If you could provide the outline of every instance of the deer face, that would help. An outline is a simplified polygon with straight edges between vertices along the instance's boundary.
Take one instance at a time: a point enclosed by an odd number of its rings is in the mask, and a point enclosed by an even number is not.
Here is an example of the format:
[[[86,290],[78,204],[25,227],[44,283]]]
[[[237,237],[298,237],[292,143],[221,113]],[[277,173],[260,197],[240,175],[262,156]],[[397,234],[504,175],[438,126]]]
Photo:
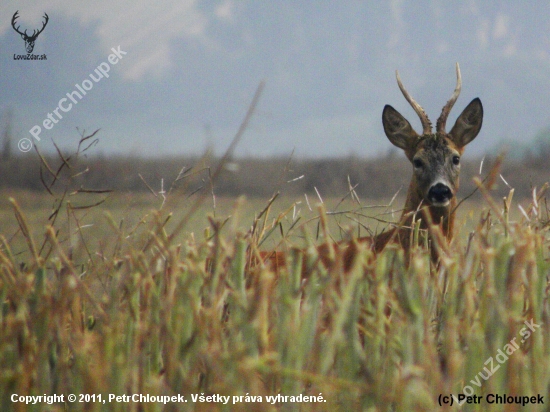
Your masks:
[[[435,135],[430,135],[424,138],[420,138],[412,160],[413,170],[413,179],[417,192],[418,197],[422,199],[423,203],[437,207],[442,206],[448,206],[451,200],[455,195],[459,185],[460,159],[462,151],[457,148],[449,138]]]
[[[403,87],[397,74],[398,83],[405,97],[413,107],[419,116],[423,126],[423,134],[419,135],[413,129],[408,121],[397,111],[389,105],[385,105],[382,117],[385,133],[391,143],[403,150],[413,166],[413,179],[411,185],[419,200],[428,205],[436,207],[447,207],[458,190],[461,157],[465,146],[475,138],[481,129],[483,114],[482,104],[479,98],[473,99],[460,115],[449,133],[445,132],[446,119],[460,92],[461,85],[460,72],[457,63],[457,86],[453,95],[444,107],[440,117],[437,122],[437,130],[434,135],[431,130],[431,123],[423,110],[406,91]]]

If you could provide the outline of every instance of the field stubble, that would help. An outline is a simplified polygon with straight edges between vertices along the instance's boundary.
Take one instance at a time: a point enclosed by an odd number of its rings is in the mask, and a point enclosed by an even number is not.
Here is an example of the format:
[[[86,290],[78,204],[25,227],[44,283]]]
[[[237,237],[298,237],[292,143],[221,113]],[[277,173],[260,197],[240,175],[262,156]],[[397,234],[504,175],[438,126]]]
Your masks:
[[[0,346],[0,405],[2,410],[29,410],[22,404],[12,402],[11,395],[76,394],[115,394],[184,395],[187,403],[142,403],[141,410],[303,410],[434,411],[442,395],[476,394],[483,397],[479,404],[463,404],[464,411],[503,410],[503,405],[487,403],[490,395],[544,396],[546,405],[550,378],[550,321],[548,309],[548,213],[542,193],[520,213],[510,195],[502,207],[485,191],[486,201],[459,208],[459,232],[439,266],[432,265],[428,252],[421,246],[411,248],[411,265],[405,266],[404,251],[392,246],[376,257],[362,246],[348,275],[337,265],[327,268],[316,259],[316,249],[308,246],[366,232],[366,226],[376,231],[386,226],[358,213],[378,214],[388,208],[362,210],[354,199],[326,199],[322,208],[316,207],[317,199],[299,199],[277,198],[268,211],[265,200],[209,199],[181,229],[177,224],[189,207],[172,198],[167,201],[147,195],[122,194],[109,196],[106,202],[86,210],[70,207],[64,202],[53,225],[45,210],[52,197],[11,192],[17,200],[1,204],[0,295],[2,299]],[[275,274],[270,267],[247,268],[247,258],[259,248],[286,247],[288,242],[306,247],[304,254],[290,252],[288,265]],[[69,404],[69,410],[139,410],[137,403],[112,402],[107,405],[95,402]],[[317,402],[268,402],[268,396],[316,396]],[[199,396],[229,396],[228,404],[199,401]],[[301,280],[301,259],[306,260],[311,272],[306,282]],[[65,405],[36,405],[34,410],[64,410]],[[529,410],[547,410],[545,405],[528,405]],[[320,214],[330,224],[318,225]],[[92,199],[79,197],[85,205]],[[254,235],[244,235],[254,226]],[[307,230],[298,229],[307,221]]]

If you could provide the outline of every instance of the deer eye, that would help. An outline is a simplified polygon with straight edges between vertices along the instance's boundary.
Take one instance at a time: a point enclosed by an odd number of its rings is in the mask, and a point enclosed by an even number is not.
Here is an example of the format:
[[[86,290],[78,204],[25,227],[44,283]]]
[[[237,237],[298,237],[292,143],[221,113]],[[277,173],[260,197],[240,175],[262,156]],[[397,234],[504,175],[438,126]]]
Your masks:
[[[413,165],[415,169],[419,169],[423,167],[424,165],[421,159],[416,158],[414,159],[413,160]]]
[[[454,165],[459,165],[460,163],[460,157],[456,155],[454,157],[453,155],[452,161]]]

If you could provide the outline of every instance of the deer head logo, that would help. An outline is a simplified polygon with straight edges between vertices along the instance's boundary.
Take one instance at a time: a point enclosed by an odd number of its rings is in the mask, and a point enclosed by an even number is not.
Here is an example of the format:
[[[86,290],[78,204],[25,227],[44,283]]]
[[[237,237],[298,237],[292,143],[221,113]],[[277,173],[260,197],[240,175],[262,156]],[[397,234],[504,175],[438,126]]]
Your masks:
[[[20,25],[16,27],[16,21],[19,16],[17,10],[12,18],[12,26],[17,33],[21,35],[21,36],[25,42],[25,46],[27,53],[32,53],[34,46],[36,40],[39,34],[43,31],[47,24],[49,19],[48,15],[44,12],[44,18],[45,20],[41,29],[37,31],[38,30],[33,30],[33,34],[29,36],[26,29],[24,33],[19,30]]]

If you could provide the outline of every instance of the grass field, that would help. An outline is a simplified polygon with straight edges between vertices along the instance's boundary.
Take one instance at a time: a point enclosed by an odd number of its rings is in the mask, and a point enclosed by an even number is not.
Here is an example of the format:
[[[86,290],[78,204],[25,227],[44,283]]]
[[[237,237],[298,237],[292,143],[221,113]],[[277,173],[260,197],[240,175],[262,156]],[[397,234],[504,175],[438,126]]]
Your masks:
[[[408,268],[402,250],[392,246],[376,257],[362,246],[350,273],[345,274],[337,263],[328,267],[316,260],[316,249],[308,246],[381,229],[386,225],[376,220],[395,220],[403,200],[397,198],[391,207],[367,208],[388,201],[325,199],[321,209],[317,198],[277,198],[267,211],[268,199],[228,199],[207,197],[191,216],[195,197],[170,197],[165,201],[150,194],[75,195],[60,202],[61,196],[30,193],[6,193],[0,205],[1,244],[0,253],[0,410],[219,411],[249,410],[344,411],[522,410],[547,411],[550,379],[550,324],[548,301],[548,214],[543,197],[537,197],[534,206],[523,200],[524,217],[513,198],[508,203],[492,199],[488,190],[486,200],[463,204],[459,210],[457,237],[436,268],[423,247],[413,247]],[[258,249],[285,248],[288,243],[305,247],[305,252],[292,254],[288,265],[277,273],[265,266],[247,267],[247,258]],[[495,403],[505,394],[528,405]],[[307,260],[311,275],[301,281],[301,260]],[[35,405],[22,403],[55,394],[64,399],[41,398]],[[457,404],[460,395],[471,395],[462,406]]]
[[[179,243],[193,236],[198,240],[209,237],[212,228],[207,217],[222,221],[221,235],[232,237],[250,230],[255,220],[269,204],[269,210],[261,216],[261,223],[271,227],[277,221],[277,226],[262,243],[263,249],[274,249],[284,241],[288,245],[301,247],[305,246],[303,229],[307,229],[312,238],[319,239],[319,204],[327,213],[328,232],[335,242],[351,234],[358,237],[382,231],[388,227],[388,222],[397,222],[404,202],[402,197],[379,199],[353,199],[349,196],[324,198],[321,194],[270,198],[228,197],[207,196],[192,217],[178,233],[176,239]],[[103,241],[107,243],[120,229],[136,234],[152,222],[157,215],[167,219],[165,230],[172,231],[190,210],[196,199],[187,195],[168,196],[164,199],[145,192],[112,193],[104,196],[90,195],[68,197],[62,202],[65,206],[53,219],[52,215],[59,205],[61,195],[53,196],[44,192],[9,191],[3,194],[0,200],[0,225],[3,234],[8,240],[15,256],[21,255],[23,260],[30,257],[27,242],[20,229],[10,198],[14,198],[27,220],[32,236],[44,240],[44,227],[52,222],[64,234],[59,243],[77,242],[96,247]],[[474,229],[477,211],[484,206],[479,200],[464,203],[457,211],[459,236],[466,236]],[[113,231],[113,223],[117,229]]]

